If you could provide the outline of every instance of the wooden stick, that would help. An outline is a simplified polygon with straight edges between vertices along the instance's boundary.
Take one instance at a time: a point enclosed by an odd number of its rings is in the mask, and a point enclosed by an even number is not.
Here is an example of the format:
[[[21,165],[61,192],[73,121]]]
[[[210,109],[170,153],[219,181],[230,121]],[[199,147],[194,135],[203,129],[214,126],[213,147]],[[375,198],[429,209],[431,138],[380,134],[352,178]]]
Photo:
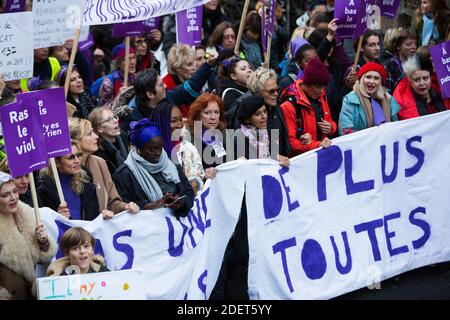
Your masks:
[[[64,87],[65,91],[65,96],[67,99],[68,90],[69,90],[71,74],[72,73],[75,57],[77,52],[81,29],[77,28],[75,32],[75,36],[73,44],[70,58],[66,75],[65,83]]]
[[[59,174],[57,170],[56,163],[54,158],[50,158],[49,160],[50,162],[51,168],[57,189],[60,201],[60,203],[65,203],[64,195],[62,189],[61,183],[59,178]]]
[[[129,64],[129,58],[130,42],[130,38],[128,35],[125,39],[125,61],[124,80],[124,87],[127,87],[128,85]]]
[[[267,51],[265,57],[265,65],[268,67],[266,68],[270,68],[270,63],[271,47],[272,37],[269,33],[268,35],[267,47]]]
[[[353,70],[357,70],[356,69],[359,59],[362,45],[363,36],[361,36],[359,40],[358,48],[356,53],[355,60],[353,66]]]
[[[250,0],[246,0],[244,6],[240,24],[239,29],[238,35],[236,39],[236,43],[235,45],[234,52],[238,54],[241,40],[243,32],[244,25],[248,10],[250,2]]]
[[[39,206],[37,198],[37,194],[35,184],[33,172],[30,172],[29,174],[30,186],[31,190],[32,198],[34,209],[36,221],[36,225],[40,224],[40,219]]]

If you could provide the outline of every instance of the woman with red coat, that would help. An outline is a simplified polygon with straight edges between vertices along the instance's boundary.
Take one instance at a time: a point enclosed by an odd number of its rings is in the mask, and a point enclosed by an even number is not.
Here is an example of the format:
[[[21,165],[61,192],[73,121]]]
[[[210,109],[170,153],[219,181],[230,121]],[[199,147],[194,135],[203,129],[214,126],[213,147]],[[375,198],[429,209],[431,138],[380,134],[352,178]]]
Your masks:
[[[418,60],[416,57],[412,57],[405,62],[403,66],[406,76],[397,86],[394,92],[394,96],[401,107],[398,117],[401,120],[413,118],[430,114],[450,109],[450,99],[442,99],[440,93],[433,89],[431,81],[431,76],[433,69],[432,63],[428,60],[422,59]]]
[[[332,143],[330,139],[337,129],[337,125],[332,119],[328,104],[325,90],[330,79],[329,72],[317,56],[311,60],[305,67],[302,80],[298,80],[285,90],[281,97],[281,108],[283,112],[287,128],[289,141],[292,149],[291,156],[294,156],[309,151],[319,147],[328,147]]]

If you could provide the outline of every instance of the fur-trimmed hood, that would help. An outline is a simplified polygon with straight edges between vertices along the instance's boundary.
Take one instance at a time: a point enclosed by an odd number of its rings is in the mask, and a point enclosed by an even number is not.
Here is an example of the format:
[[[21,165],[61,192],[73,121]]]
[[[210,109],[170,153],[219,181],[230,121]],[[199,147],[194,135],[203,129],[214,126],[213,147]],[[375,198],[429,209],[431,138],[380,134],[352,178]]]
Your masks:
[[[63,257],[51,263],[47,271],[47,276],[60,276],[69,265],[70,267],[70,262],[69,257]],[[90,264],[90,268],[91,267],[93,271],[97,272],[100,270],[101,266],[105,265],[105,258],[100,255],[94,255]]]
[[[49,237],[49,248],[46,253],[40,250],[35,234],[36,224],[34,210],[29,206],[19,200],[19,208],[16,214],[17,223],[23,228],[21,233],[9,214],[0,213],[0,263],[24,278],[31,283],[34,283],[35,277],[35,265],[38,263],[47,263],[52,259],[56,252],[56,245]]]

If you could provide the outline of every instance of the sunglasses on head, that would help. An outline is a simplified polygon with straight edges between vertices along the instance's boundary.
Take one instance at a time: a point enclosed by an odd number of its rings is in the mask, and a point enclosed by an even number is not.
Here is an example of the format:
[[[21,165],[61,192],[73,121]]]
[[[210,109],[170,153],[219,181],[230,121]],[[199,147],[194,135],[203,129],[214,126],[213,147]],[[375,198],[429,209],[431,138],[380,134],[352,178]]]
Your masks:
[[[80,152],[80,153],[73,154],[67,157],[64,158],[71,161],[75,160],[75,158],[79,159],[82,158],[83,154],[83,153]]]

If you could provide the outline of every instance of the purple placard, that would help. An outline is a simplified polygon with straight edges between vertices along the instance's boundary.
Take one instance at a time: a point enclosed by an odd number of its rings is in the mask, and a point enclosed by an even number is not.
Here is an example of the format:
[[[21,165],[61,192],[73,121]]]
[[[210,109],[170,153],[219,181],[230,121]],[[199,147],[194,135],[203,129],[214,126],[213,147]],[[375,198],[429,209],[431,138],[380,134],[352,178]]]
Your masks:
[[[177,43],[186,44],[192,46],[201,44],[202,32],[203,6],[199,6],[191,9],[180,11],[176,13],[177,39]]]
[[[42,133],[42,126],[41,117],[39,113],[39,109],[33,106],[25,105],[22,101],[20,101],[0,107],[0,114],[5,142],[5,147],[11,174],[14,177],[24,175],[41,168],[47,166],[47,154],[46,150],[45,139]]]
[[[378,16],[380,19],[380,12],[379,8],[376,4],[377,0],[359,0],[357,7],[357,13],[355,31],[353,35],[353,39],[357,39],[363,35],[370,27],[372,20]],[[355,3],[356,5],[356,0]]]
[[[262,3],[262,7],[261,26],[261,33],[262,49],[264,54],[264,56],[267,51],[268,38],[266,24],[266,18],[265,1],[263,1]]]
[[[378,0],[381,2],[380,5],[381,15],[393,18],[395,17],[400,4],[400,0]]]
[[[71,153],[71,145],[65,96],[64,92],[64,88],[56,88],[52,89],[42,90],[17,95],[17,100],[27,104],[33,105],[40,111],[42,126],[42,133],[45,139],[47,155],[50,158],[61,156]]]
[[[118,23],[113,25],[112,32],[112,36],[117,38],[121,37],[134,36],[139,36],[145,33],[145,26],[143,22],[144,21],[135,21],[137,22],[122,23]]]
[[[26,0],[6,0],[3,10],[3,13],[5,13],[20,12],[25,11],[25,8]]]
[[[276,0],[270,0],[270,3],[268,15],[268,24],[267,31],[270,36],[273,36],[273,34],[275,31],[275,22],[276,16],[275,18],[276,4]]]
[[[143,22],[144,26],[145,26],[146,30],[150,31],[159,28],[160,18],[161,17],[153,17],[155,18],[150,18]]]
[[[450,41],[431,47],[430,50],[432,57],[434,66],[437,74],[439,85],[441,89],[442,93],[442,97],[445,99],[450,98]]]
[[[89,31],[88,37],[86,40],[82,41],[79,42],[78,46],[78,50],[79,52],[83,52],[91,48],[95,43],[93,36]]]
[[[356,27],[357,11],[359,8],[359,0],[341,0],[339,1],[335,1],[335,5],[334,18],[338,18],[337,24],[338,28],[336,33],[337,39],[343,39],[352,38]]]

